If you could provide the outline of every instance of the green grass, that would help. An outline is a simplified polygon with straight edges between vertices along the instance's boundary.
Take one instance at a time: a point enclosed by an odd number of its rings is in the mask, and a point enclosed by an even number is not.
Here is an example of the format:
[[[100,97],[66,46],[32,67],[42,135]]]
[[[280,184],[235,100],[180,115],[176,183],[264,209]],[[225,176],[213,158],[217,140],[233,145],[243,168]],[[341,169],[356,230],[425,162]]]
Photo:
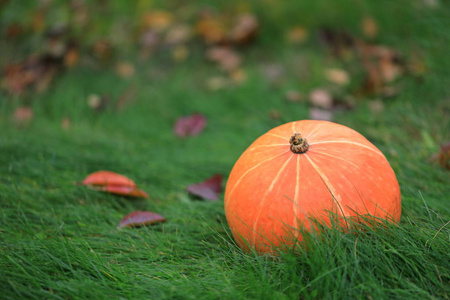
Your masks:
[[[175,64],[162,52],[145,63],[126,57],[137,65],[136,76],[130,79],[119,78],[110,66],[96,68],[81,64],[66,71],[44,93],[13,97],[4,92],[0,97],[0,298],[9,299],[230,299],[450,299],[450,203],[449,172],[430,159],[450,137],[450,112],[448,84],[450,61],[447,54],[450,37],[450,10],[443,0],[440,9],[425,9],[406,1],[359,1],[359,7],[350,6],[353,1],[340,0],[334,9],[325,10],[326,1],[268,6],[251,4],[264,26],[257,44],[241,50],[248,79],[242,85],[214,92],[206,88],[207,78],[224,74],[204,59],[202,46],[194,46],[190,57],[185,63]],[[242,252],[234,243],[224,215],[223,201],[211,202],[195,200],[186,194],[185,187],[217,173],[227,176],[236,160],[251,142],[271,128],[286,122],[308,118],[309,103],[290,103],[283,100],[286,90],[294,88],[306,94],[312,88],[324,85],[323,69],[343,63],[330,57],[325,47],[314,37],[318,27],[326,25],[345,29],[360,36],[358,24],[363,13],[371,14],[378,20],[380,29],[376,42],[398,49],[408,58],[416,48],[425,54],[428,70],[422,77],[405,76],[400,80],[403,88],[399,96],[383,100],[386,109],[379,113],[370,112],[368,96],[358,99],[355,109],[336,113],[335,121],[359,131],[383,151],[396,173],[402,190],[402,217],[400,225],[376,230],[369,228],[355,234],[326,229],[320,238],[311,236],[308,250],[300,248],[272,257]],[[72,184],[92,172],[104,169],[119,172],[135,180],[151,197],[147,200],[133,200],[89,190]],[[199,136],[181,140],[173,134],[172,127],[177,117],[200,111],[209,119],[205,131]],[[150,210],[164,215],[168,222],[137,229],[117,229],[118,221],[133,210]],[[110,94],[113,102],[131,85],[136,91],[133,101],[120,111],[112,105],[102,112],[94,112],[86,103],[90,94]],[[298,23],[309,28],[311,38],[300,48],[282,43],[281,33]],[[262,63],[275,63],[285,66],[288,74],[280,85],[269,84],[261,73]],[[17,125],[11,117],[15,107],[30,102],[35,115],[30,124]],[[32,8],[20,8],[11,3],[6,6],[12,13],[3,15],[4,22],[27,15]],[[6,46],[0,48],[11,59],[29,52],[32,41],[24,41],[15,53]],[[300,54],[308,63],[309,72],[305,79],[290,63]],[[61,121],[68,117],[72,123],[68,129],[62,128]],[[270,117],[275,109],[280,118]],[[95,30],[88,38],[95,41]]]

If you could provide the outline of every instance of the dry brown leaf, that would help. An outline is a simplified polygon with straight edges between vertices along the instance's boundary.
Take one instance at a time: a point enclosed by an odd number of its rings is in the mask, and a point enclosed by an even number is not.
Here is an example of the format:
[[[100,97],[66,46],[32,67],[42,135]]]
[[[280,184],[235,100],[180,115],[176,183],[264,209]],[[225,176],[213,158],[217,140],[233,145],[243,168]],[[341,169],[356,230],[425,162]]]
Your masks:
[[[12,40],[17,38],[23,34],[24,33],[24,29],[22,25],[18,23],[12,23],[6,27],[5,33],[5,37],[6,39],[10,39]]]
[[[206,55],[208,59],[217,63],[218,63],[221,68],[226,71],[231,72],[237,69],[241,64],[241,58],[239,54],[235,51],[229,47],[223,47],[213,47],[208,50]]]
[[[92,94],[88,97],[87,102],[88,106],[94,110],[98,112],[105,110],[108,105],[110,101],[110,97],[107,95],[102,95]]]
[[[239,85],[243,83],[247,80],[247,75],[245,71],[241,68],[238,68],[230,73],[230,78],[235,84]]]
[[[154,10],[156,11],[152,11],[145,14],[142,21],[143,26],[149,29],[156,30],[154,31],[160,32],[165,30],[170,27],[169,26],[173,24],[174,20],[174,19],[173,15],[169,12],[168,12],[161,10]]]
[[[282,81],[285,74],[285,67],[280,64],[267,64],[262,66],[262,70],[263,76],[270,82],[268,83],[276,84],[280,83]]]
[[[327,90],[323,89],[315,89],[310,92],[309,99],[311,104],[316,107],[321,108],[328,109],[332,108],[333,104],[333,99],[329,92]]]
[[[358,43],[358,40],[345,31],[328,28],[321,29],[319,34],[321,39],[328,47],[331,51],[333,55],[343,60],[349,60],[354,56],[353,49],[354,45]]]
[[[366,93],[383,94],[387,84],[388,84],[396,80],[403,74],[404,68],[401,62],[401,59],[398,53],[392,49],[384,46],[376,45],[369,45],[362,43],[358,43],[358,50],[360,54],[362,63],[366,72],[366,76],[364,89]]]
[[[32,119],[34,114],[31,108],[26,106],[19,106],[21,107],[17,107],[13,114],[13,120],[19,125],[23,125],[29,123]]]
[[[251,41],[256,37],[259,27],[259,23],[255,15],[249,14],[245,14],[238,17],[234,25],[229,34],[229,37],[232,43],[239,44],[243,44],[247,43]]]
[[[123,110],[126,106],[133,102],[133,101],[135,98],[135,97],[137,90],[135,86],[131,85],[122,92],[118,98],[116,104],[116,109],[119,111]]]
[[[47,56],[30,56],[25,62],[18,64],[11,64],[6,66],[3,70],[3,75],[0,83],[2,88],[9,92],[9,93],[19,95],[24,93],[28,88],[33,87],[35,91],[40,92],[45,91],[54,77],[59,67],[53,59]]]
[[[332,121],[333,119],[333,112],[330,110],[319,108],[314,107],[310,109],[309,114],[309,118],[313,120],[321,120]]]
[[[380,112],[384,111],[384,104],[382,100],[378,99],[377,100],[373,100],[369,101],[368,106],[370,111],[375,114],[378,113],[382,113]]]
[[[183,44],[179,44],[181,45],[177,45],[172,51],[172,57],[175,62],[179,63],[185,61],[189,55],[189,50],[187,46]]]
[[[286,100],[290,102],[302,102],[303,100],[302,94],[295,90],[288,90],[285,95]]]
[[[229,81],[226,77],[220,76],[214,76],[209,78],[208,78],[206,82],[206,85],[209,90],[214,91],[220,90],[226,88],[230,86],[230,82]]]
[[[365,36],[369,38],[375,38],[378,33],[378,26],[376,21],[373,17],[369,16],[365,16],[362,21],[361,27],[362,25],[362,31]]]
[[[130,78],[134,76],[135,72],[135,68],[133,64],[129,62],[123,61],[124,62],[120,62],[116,63],[115,70],[116,74],[123,78]]]
[[[434,9],[439,7],[440,5],[439,1],[437,0],[423,0],[423,2],[427,8],[428,7]]]
[[[288,32],[286,34],[286,39],[289,43],[294,44],[300,44],[306,41],[306,40],[308,36],[308,31],[305,27],[299,26],[295,26],[288,30]]]
[[[76,65],[79,60],[79,52],[77,48],[70,48],[66,53],[64,57],[64,65],[67,67],[71,67],[75,65]]]
[[[170,28],[165,36],[165,43],[169,45],[174,45],[183,44],[187,42],[188,42],[192,35],[192,31],[190,27],[188,25],[184,24],[180,24]]]
[[[93,51],[94,57],[98,59],[101,63],[106,63],[110,61],[112,59],[113,55],[113,49],[109,41],[105,40],[99,40],[93,44]]]
[[[276,109],[271,109],[273,110],[270,110],[269,114],[269,118],[271,118],[273,120],[280,120],[282,115],[280,111]]]
[[[345,70],[333,68],[332,68],[325,70],[325,72],[326,78],[330,81],[339,85],[347,85],[350,81],[350,77],[349,75]]]
[[[70,129],[71,125],[71,121],[68,117],[64,117],[61,121],[61,128],[65,130],[66,130]]]
[[[450,170],[450,143],[444,144],[446,145],[441,146],[439,154],[439,159],[440,165],[444,168],[448,170]]]
[[[225,24],[221,21],[219,17],[207,14],[204,14],[197,22],[195,28],[198,35],[208,44],[216,44],[225,42],[227,39],[227,30]]]

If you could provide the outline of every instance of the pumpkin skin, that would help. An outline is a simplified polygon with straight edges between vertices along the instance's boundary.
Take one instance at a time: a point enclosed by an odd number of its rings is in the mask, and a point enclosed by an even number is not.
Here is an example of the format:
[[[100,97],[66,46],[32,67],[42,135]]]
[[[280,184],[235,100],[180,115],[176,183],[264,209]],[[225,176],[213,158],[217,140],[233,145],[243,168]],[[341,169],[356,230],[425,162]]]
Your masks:
[[[346,219],[364,215],[399,222],[401,213],[401,198],[399,185],[394,172],[382,152],[359,133],[345,126],[326,121],[304,120],[285,124],[271,130],[252,143],[236,162],[229,176],[226,187],[224,201],[226,218],[237,244],[245,250],[252,248],[260,253],[273,252],[274,248],[284,244],[292,244],[302,239],[299,229],[312,230],[310,217],[330,226],[330,211],[340,219],[344,228]],[[305,153],[294,153],[291,149],[290,139],[296,133],[300,133],[309,146]]]

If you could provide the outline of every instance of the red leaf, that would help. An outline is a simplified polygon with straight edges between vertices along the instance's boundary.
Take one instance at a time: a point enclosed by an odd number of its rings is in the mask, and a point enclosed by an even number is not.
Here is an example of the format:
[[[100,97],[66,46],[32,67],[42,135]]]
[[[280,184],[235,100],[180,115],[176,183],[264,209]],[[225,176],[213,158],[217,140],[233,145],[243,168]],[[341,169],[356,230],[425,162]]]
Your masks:
[[[128,227],[139,227],[147,225],[150,225],[158,223],[167,221],[164,217],[156,213],[147,211],[135,211],[131,213],[122,218],[120,222],[119,223],[119,228]]]
[[[217,174],[212,177],[208,179],[203,182],[196,184],[189,185],[186,190],[191,194],[207,200],[219,200],[219,197],[218,197],[222,190],[222,176],[219,174]]]
[[[176,122],[174,127],[174,131],[176,135],[180,137],[193,136],[200,134],[203,130],[206,125],[206,117],[200,114],[194,114],[189,116],[184,117],[180,117]]]
[[[450,143],[448,143],[442,146],[441,147],[439,154],[439,157],[440,165],[448,170],[450,170]]]

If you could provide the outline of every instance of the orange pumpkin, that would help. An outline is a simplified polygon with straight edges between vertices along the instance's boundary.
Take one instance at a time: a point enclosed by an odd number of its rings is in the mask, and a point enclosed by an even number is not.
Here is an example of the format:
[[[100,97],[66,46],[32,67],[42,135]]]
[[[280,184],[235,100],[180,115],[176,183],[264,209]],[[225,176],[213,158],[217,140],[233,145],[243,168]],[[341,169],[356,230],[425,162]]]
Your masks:
[[[349,218],[366,215],[398,222],[401,214],[401,200],[400,189],[394,172],[382,152],[359,133],[345,126],[326,121],[303,120],[282,125],[271,130],[257,139],[241,156],[235,164],[230,174],[225,190],[225,210],[227,221],[238,244],[244,249],[253,248],[261,253],[272,252],[274,246],[293,243],[303,239],[299,229],[312,230],[312,218],[330,226],[330,213],[337,215],[344,227]]]

